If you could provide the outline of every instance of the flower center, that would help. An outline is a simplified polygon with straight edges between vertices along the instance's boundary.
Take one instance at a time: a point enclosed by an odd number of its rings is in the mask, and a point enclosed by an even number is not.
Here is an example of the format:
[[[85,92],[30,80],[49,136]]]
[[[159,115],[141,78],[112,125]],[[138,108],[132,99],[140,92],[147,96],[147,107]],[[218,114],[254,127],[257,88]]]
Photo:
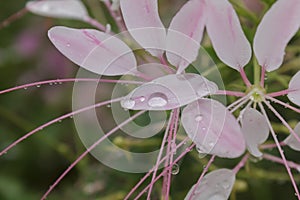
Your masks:
[[[260,86],[253,86],[249,88],[246,92],[246,94],[252,93],[251,94],[250,98],[249,96],[250,100],[252,100],[254,102],[258,103],[264,101],[265,98],[264,97],[266,93],[266,90]]]

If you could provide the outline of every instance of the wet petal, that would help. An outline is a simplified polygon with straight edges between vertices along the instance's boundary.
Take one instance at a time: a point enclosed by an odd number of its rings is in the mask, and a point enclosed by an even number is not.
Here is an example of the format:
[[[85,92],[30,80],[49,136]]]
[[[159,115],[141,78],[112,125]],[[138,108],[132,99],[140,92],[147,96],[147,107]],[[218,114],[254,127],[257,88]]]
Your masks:
[[[288,145],[291,148],[296,151],[300,151],[300,144],[294,136],[295,135],[291,134],[284,140],[284,143]],[[298,123],[295,128],[294,130],[296,134],[300,137],[300,123]]]
[[[190,104],[184,109],[182,114],[181,121],[185,130],[187,134],[193,141],[196,145],[199,151],[206,154],[216,155],[220,157],[231,158],[235,158],[241,156],[244,152],[246,147],[244,138],[239,125],[236,119],[227,109],[224,105],[219,102],[215,100],[209,99],[201,99],[197,101]]]
[[[128,73],[136,68],[136,61],[134,56],[129,47],[123,42],[119,39],[102,32],[90,29],[75,29],[64,27],[54,27],[49,30],[48,35],[51,41],[57,49],[72,61],[78,65],[84,68],[97,74],[106,75],[120,75]]]
[[[166,55],[170,63],[175,66],[178,67],[178,71],[181,72],[192,62],[196,59],[200,47],[200,43],[202,39],[205,22],[204,11],[204,2],[197,0],[190,0],[182,7],[180,11],[176,14],[171,23],[167,35],[167,50]]]
[[[235,174],[233,171],[226,169],[219,169],[214,171],[213,171],[204,176],[204,177],[202,181],[198,186],[192,198],[190,199],[195,200],[227,200],[229,197],[235,181]],[[186,197],[185,196],[185,200],[189,200],[194,190],[195,184],[190,190]]]
[[[62,18],[79,19],[81,20],[88,16],[87,10],[86,9],[82,2],[78,0],[63,0],[65,1],[59,0],[44,0],[42,1],[35,1],[29,2],[26,4],[26,8],[31,12],[36,14],[48,17]]]
[[[277,0],[271,8],[265,15],[257,29],[257,31],[254,40],[254,51],[260,65],[266,68],[267,71],[272,71],[278,69],[282,63],[285,53],[285,48],[287,44],[299,28],[300,24],[300,1],[298,0]]]
[[[166,36],[166,32],[165,28],[160,19],[158,11],[158,5],[157,0],[121,0],[120,3],[123,16],[126,26],[128,30],[132,36],[142,47],[148,51],[154,56],[161,57],[164,51],[165,47]]]
[[[288,95],[287,95],[290,101],[300,106],[300,71],[296,73],[291,80],[289,84],[289,91],[290,91]]]
[[[207,22],[206,26],[208,34],[211,40],[213,46],[218,56],[224,63],[237,70],[245,66],[249,61],[251,57],[251,47],[244,34],[239,21],[238,17],[231,4],[226,0],[206,0],[207,8]]]
[[[168,110],[180,107],[185,105],[205,96],[216,92],[218,88],[216,84],[199,75],[195,74],[179,74],[177,75],[173,74],[162,77],[156,79],[139,87],[134,90],[124,98],[121,102],[122,107],[129,109],[136,110]]]
[[[264,143],[267,139],[269,134],[269,129],[268,124],[265,117],[259,112],[256,110],[252,108],[247,108],[247,109],[243,111],[241,120],[242,130],[243,133],[245,138],[248,150],[253,156],[257,157],[261,157],[263,155],[262,154],[258,148],[259,145]]]

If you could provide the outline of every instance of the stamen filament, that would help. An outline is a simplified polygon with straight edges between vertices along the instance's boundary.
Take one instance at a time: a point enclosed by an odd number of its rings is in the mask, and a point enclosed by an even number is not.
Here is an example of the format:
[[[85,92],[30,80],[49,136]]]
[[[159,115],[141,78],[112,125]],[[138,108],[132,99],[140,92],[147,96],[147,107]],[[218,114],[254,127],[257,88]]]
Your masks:
[[[124,126],[135,119],[142,114],[146,112],[147,111],[140,111],[117,126],[103,136],[97,141],[92,145],[83,153],[64,171],[54,183],[54,184],[50,186],[50,187],[46,192],[41,199],[41,200],[45,200],[49,194],[58,184],[65,176],[67,174],[79,163],[82,159],[98,145],[104,140],[110,136],[122,127]]]
[[[28,133],[23,136],[15,141],[3,150],[0,152],[0,156],[1,156],[11,149],[19,143],[23,141],[34,134],[49,126],[62,120],[70,117],[85,111],[99,107],[112,103],[121,101],[123,97],[119,98],[118,98],[111,100],[105,101],[100,103],[85,107],[67,114],[63,115],[48,122],[40,126]]]
[[[202,172],[197,182],[198,183],[196,183],[191,195],[190,196],[188,200],[192,200],[193,196],[194,196],[196,191],[204,176],[207,172],[209,168],[213,162],[215,158],[215,155],[213,155],[210,159],[205,167]]]
[[[295,182],[292,172],[291,174],[291,170],[288,164],[282,149],[275,133],[270,121],[262,104],[260,103],[258,104],[262,112],[266,119],[272,135],[274,140],[276,144],[284,164],[287,171],[291,180],[293,186],[295,191],[298,198],[298,200],[300,200],[300,197],[296,182]],[[265,103],[268,105],[268,104],[266,101]]]
[[[59,79],[42,81],[26,84],[18,86],[4,90],[0,91],[0,95],[6,93],[21,89],[29,88],[30,87],[43,85],[48,84],[62,83],[69,82],[91,82],[110,83],[115,83],[134,84],[140,84],[138,85],[144,84],[144,82],[138,81],[117,80],[107,79],[101,79],[83,78],[68,78],[66,79]]]

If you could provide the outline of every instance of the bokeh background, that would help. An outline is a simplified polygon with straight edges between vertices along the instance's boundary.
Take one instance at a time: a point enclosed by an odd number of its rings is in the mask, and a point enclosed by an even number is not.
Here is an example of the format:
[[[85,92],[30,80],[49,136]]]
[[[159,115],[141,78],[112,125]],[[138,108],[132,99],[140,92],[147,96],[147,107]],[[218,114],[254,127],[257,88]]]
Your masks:
[[[44,80],[74,77],[78,68],[59,53],[52,45],[47,38],[47,30],[54,25],[63,25],[73,27],[90,27],[89,25],[73,20],[54,19],[42,17],[27,13],[22,16],[16,16],[16,20],[10,22],[5,20],[10,16],[23,9],[26,4],[25,0],[6,1],[2,0],[0,4],[0,22],[2,22],[0,30],[0,90],[23,84]],[[78,137],[72,119],[66,119],[43,130],[15,147],[5,155],[0,158],[0,200],[24,200],[39,199],[42,195],[53,182],[81,152],[85,150]],[[0,150],[15,140],[31,130],[48,121],[72,110],[72,83],[63,83],[30,88],[0,95]],[[86,199],[113,200],[122,199],[144,174],[128,174],[111,169],[103,165],[91,156],[86,156],[71,173],[67,175],[59,185],[50,195],[48,199],[60,200],[65,199],[81,200]],[[253,160],[239,174],[231,198],[233,200],[238,199],[277,200],[296,199],[291,184],[283,166],[266,161]],[[180,166],[180,172],[173,177],[171,192],[172,199],[177,200],[183,199],[187,192],[197,179],[207,161],[207,158],[200,159],[195,149],[184,158]],[[241,18],[244,30],[250,41],[263,14],[272,4],[275,0],[237,0],[232,2]],[[267,83],[272,86],[269,91],[274,91],[286,87],[291,76],[299,70],[300,34],[298,33],[294,38],[287,50],[287,57],[284,67],[268,76]],[[206,37],[203,46],[219,66],[227,89],[238,90],[244,89],[238,74],[232,70],[223,66],[218,60]],[[113,30],[117,30],[106,9],[99,0],[83,0],[91,15],[103,23],[111,23]],[[160,0],[160,13],[165,25],[169,24],[172,17],[185,1],[181,0]],[[122,145],[126,148],[133,148],[137,149],[151,146],[155,148],[160,145],[161,135],[159,135],[149,142],[141,145],[128,141]],[[216,159],[214,167],[233,167],[239,160],[230,160]],[[300,116],[278,107],[294,127]],[[274,118],[274,126],[280,138],[284,138],[288,131]],[[289,159],[300,162],[299,153],[293,152],[286,148],[285,153]],[[159,198],[161,182],[157,183],[154,189],[154,200]],[[252,79],[252,72],[251,63],[245,69]],[[294,171],[295,177],[299,184],[299,172]],[[105,107],[100,112],[109,113],[110,109]],[[268,152],[278,156],[277,150]],[[109,92],[111,87],[107,86],[105,92]],[[108,127],[113,124],[108,121]],[[229,98],[229,102],[233,100]]]

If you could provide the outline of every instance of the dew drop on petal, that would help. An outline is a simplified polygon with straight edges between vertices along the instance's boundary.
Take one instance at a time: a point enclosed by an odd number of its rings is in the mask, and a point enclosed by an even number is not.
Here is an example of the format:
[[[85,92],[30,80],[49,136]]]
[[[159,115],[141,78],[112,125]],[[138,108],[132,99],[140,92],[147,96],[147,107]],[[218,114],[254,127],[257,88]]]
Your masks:
[[[166,105],[167,105],[168,101],[167,96],[162,93],[155,93],[151,95],[148,101],[148,105],[151,107],[162,107]]]
[[[203,120],[203,116],[200,114],[195,116],[195,121],[198,122],[202,121]]]
[[[179,172],[179,168],[178,164],[174,164],[172,167],[172,171],[170,172],[174,175],[177,175]]]
[[[126,99],[128,100],[125,100],[121,102],[123,107],[127,109],[130,109],[134,107],[135,105],[135,101],[131,99]]]

